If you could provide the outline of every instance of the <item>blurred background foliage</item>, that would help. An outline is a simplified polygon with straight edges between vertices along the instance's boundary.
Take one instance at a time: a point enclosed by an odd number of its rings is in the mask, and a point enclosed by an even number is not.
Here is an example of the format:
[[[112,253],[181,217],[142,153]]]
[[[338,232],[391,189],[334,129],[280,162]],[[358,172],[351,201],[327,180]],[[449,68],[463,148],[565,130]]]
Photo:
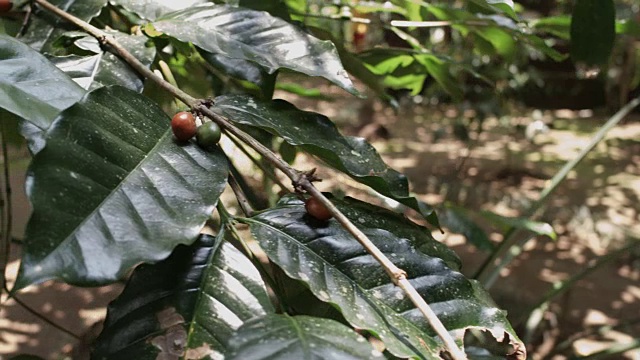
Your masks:
[[[433,232],[463,256],[464,270],[491,289],[500,306],[510,311],[510,319],[528,345],[532,358],[639,358],[640,341],[640,290],[639,209],[640,191],[640,134],[637,114],[631,115],[607,137],[598,133],[608,119],[612,128],[625,116],[608,118],[640,95],[640,4],[633,0],[575,0],[361,1],[286,0],[282,1],[234,0],[227,4],[262,10],[293,23],[314,36],[335,42],[343,64],[364,96],[358,101],[320,78],[310,78],[286,69],[273,71],[255,63],[217,56],[182,41],[156,33],[147,24],[175,5],[157,0],[158,8],[136,8],[144,2],[111,0],[91,22],[130,35],[146,35],[147,48],[158,50],[147,57],[160,74],[189,93],[203,98],[244,91],[262,98],[280,97],[329,116],[347,133],[360,135],[374,142],[393,167],[407,174],[420,198],[436,207],[447,235]],[[101,51],[91,39],[69,32],[45,45],[51,61],[95,56]],[[13,152],[4,156],[18,170],[27,155],[18,132],[18,119],[3,111],[0,115],[6,139]],[[18,36],[28,8],[27,1],[15,1],[14,11],[0,17],[0,32]],[[171,113],[180,107],[171,97],[149,82],[142,92]],[[289,162],[314,162],[279,144],[273,144]],[[325,182],[333,192],[347,192],[347,182],[338,176]],[[76,79],[84,77],[81,67],[59,66]],[[361,190],[361,195],[403,210],[399,205]],[[582,154],[590,139],[595,150]],[[563,176],[557,176],[565,164],[571,165]],[[20,225],[15,226],[16,237],[20,239]],[[193,0],[178,7],[206,1]],[[269,188],[269,180],[256,178]],[[570,161],[586,159],[580,166]],[[265,143],[273,140],[259,133]]]

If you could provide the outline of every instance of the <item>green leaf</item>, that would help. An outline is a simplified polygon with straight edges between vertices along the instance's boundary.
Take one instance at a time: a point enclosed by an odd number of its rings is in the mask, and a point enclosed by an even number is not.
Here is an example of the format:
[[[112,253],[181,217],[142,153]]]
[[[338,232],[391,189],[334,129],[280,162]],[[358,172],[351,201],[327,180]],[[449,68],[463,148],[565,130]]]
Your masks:
[[[183,0],[179,1],[171,0],[157,0],[153,1],[145,0],[109,0],[109,3],[113,5],[120,6],[126,10],[135,14],[140,18],[153,21],[162,16],[172,12],[189,8],[201,4],[208,2],[205,0]]]
[[[234,7],[205,4],[169,14],[152,24],[155,29],[182,41],[189,42],[206,51],[237,59],[249,60],[267,68],[270,73],[281,68],[286,68],[313,76],[321,76],[354,94],[358,93],[341,64],[335,47],[330,41],[320,41],[291,24],[263,12]]]
[[[361,54],[359,57],[371,72],[378,76],[382,76],[384,86],[394,89],[409,89],[413,95],[419,94],[422,90],[425,81],[427,77],[427,71],[425,66],[416,60],[413,54],[407,52],[383,49],[373,49]]]
[[[344,325],[334,320],[304,316],[290,316],[278,314],[271,314],[266,316],[252,319],[241,326],[237,333],[230,339],[228,360],[242,360],[246,359],[263,360],[283,360],[294,359],[299,360],[332,359],[350,360],[363,359],[383,359],[382,353],[373,349],[366,339]]]
[[[0,88],[4,96],[0,96],[0,107],[5,109],[29,122],[41,130],[46,130],[57,115],[62,111],[80,100],[87,93],[65,74],[54,66],[42,55],[25,44],[11,37],[0,34]]]
[[[240,326],[252,317],[269,314],[274,311],[259,273],[252,263],[232,245],[222,240],[225,232],[221,232],[217,238],[202,234],[192,246],[178,246],[168,259],[153,265],[142,265],[135,270],[122,294],[109,305],[104,329],[96,341],[92,358],[99,359],[158,359],[166,356],[168,347],[176,351],[175,356],[192,355],[185,358],[222,358],[230,340]]]
[[[193,143],[182,145],[174,141],[167,117],[156,104],[135,92],[119,87],[105,87],[89,93],[84,99],[61,114],[46,133],[46,146],[34,158],[27,175],[27,192],[33,208],[33,213],[27,225],[22,263],[14,291],[31,284],[51,279],[60,279],[72,284],[91,285],[108,283],[118,280],[133,266],[141,262],[153,262],[166,258],[176,245],[193,243],[211,213],[226,183],[228,168],[226,157],[218,150],[206,152]]]
[[[395,286],[381,266],[335,219],[321,222],[307,214],[302,201],[293,196],[282,198],[277,206],[246,220],[250,225],[252,233],[270,259],[280,267],[291,277],[305,282],[316,297],[337,307],[352,326],[366,330],[383,340],[387,349],[395,356],[440,359],[439,353],[443,348],[427,321],[400,289]],[[433,239],[425,229],[390,211],[350,199],[340,201],[333,200],[335,205],[368,236],[370,240],[398,266],[406,271],[410,282],[431,307],[457,342],[461,345],[465,330],[472,328],[489,331],[500,342],[507,333],[516,351],[523,355],[524,347],[506,319],[506,313],[498,309],[487,294],[476,281],[467,279],[449,266],[455,256],[450,250]]]
[[[138,92],[142,91],[144,86],[143,79],[124,61],[110,52],[101,50],[96,39],[87,35],[76,40],[76,43],[82,42],[82,47],[90,49],[98,49],[98,54],[86,56],[73,55],[49,58],[55,65],[69,75],[84,89],[91,90],[104,86],[113,85],[119,85]],[[117,41],[144,65],[149,68],[155,57],[156,53],[155,47],[145,47],[147,38],[143,36],[135,36],[113,31],[109,33],[114,36]]]
[[[495,49],[496,53],[502,56],[508,60],[511,60],[515,54],[516,48],[516,41],[513,35],[506,31],[502,28],[493,26],[482,27],[474,28],[473,32],[489,42],[493,47]]]
[[[43,53],[51,52],[53,42],[66,31],[70,29],[76,29],[73,25],[48,11],[42,10],[35,16],[30,17],[26,33],[20,39],[33,48]],[[87,22],[99,14],[106,5],[108,0],[51,0],[50,3],[58,8],[67,12]]]
[[[479,249],[485,251],[492,252],[495,247],[488,237],[485,231],[476,224],[469,216],[468,211],[464,208],[447,204],[438,212],[440,222],[452,232],[464,235],[468,242],[469,242]]]
[[[426,67],[428,72],[444,90],[454,98],[459,100],[463,98],[463,92],[457,80],[452,75],[450,69],[450,63],[433,55],[425,54],[416,56],[416,60]]]
[[[383,49],[373,49],[363,53],[359,56],[369,69],[375,74],[384,76],[384,84],[389,87],[396,89],[410,89],[413,95],[419,94],[422,90],[427,76],[432,76],[443,89],[456,99],[462,98],[462,90],[457,82],[451,74],[450,68],[451,62],[439,58],[433,54],[423,53],[416,53],[412,51]]]
[[[260,128],[281,137],[290,144],[298,147],[302,150],[316,156],[332,167],[347,174],[357,181],[370,187],[383,195],[391,198],[419,212],[437,227],[437,218],[431,208],[409,195],[407,179],[404,175],[388,167],[374,148],[361,138],[342,136],[332,122],[326,117],[317,113],[302,111],[284,100],[260,101],[244,95],[217,96],[213,110],[221,113],[233,122]]]
[[[405,15],[408,20],[413,21],[422,21],[423,19],[421,13],[422,5],[420,2],[412,0],[394,0],[395,3],[405,10]]]
[[[555,16],[549,17],[533,20],[530,24],[531,27],[536,30],[549,33],[562,39],[569,40],[570,38],[570,31],[571,17],[567,15],[559,15]]]
[[[612,51],[615,40],[615,8],[613,0],[576,0],[573,11],[570,31],[571,37],[571,56],[574,61],[584,62],[589,65],[598,65],[607,63]]]

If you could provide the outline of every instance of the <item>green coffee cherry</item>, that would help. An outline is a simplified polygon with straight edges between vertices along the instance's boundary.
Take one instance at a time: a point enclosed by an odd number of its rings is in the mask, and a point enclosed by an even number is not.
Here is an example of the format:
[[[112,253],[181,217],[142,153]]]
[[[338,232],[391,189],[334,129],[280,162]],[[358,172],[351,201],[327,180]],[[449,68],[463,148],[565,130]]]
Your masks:
[[[220,140],[221,136],[221,130],[219,126],[215,123],[211,121],[207,121],[198,128],[196,134],[197,144],[204,148],[214,147]]]

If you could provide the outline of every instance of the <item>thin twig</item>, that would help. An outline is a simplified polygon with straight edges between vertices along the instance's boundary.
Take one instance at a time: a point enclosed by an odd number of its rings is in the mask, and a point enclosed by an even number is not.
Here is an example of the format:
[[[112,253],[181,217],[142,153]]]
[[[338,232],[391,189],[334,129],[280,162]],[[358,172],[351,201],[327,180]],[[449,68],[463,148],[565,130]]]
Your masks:
[[[213,111],[202,101],[198,100],[167,82],[155,74],[140,62],[112,37],[93,26],[56,7],[45,0],[36,0],[34,1],[58,16],[71,22],[98,39],[103,45],[112,50],[143,76],[152,81],[187,104],[194,110],[205,115],[218,124],[222,128],[247,144],[291,179],[295,188],[302,188],[323,203],[346,230],[350,232],[363,246],[383,267],[394,283],[403,289],[407,295],[425,317],[442,340],[446,349],[454,360],[463,360],[467,358],[464,352],[456,345],[454,340],[426,302],[409,282],[405,271],[399,268],[384,255],[369,239],[316,188],[304,173],[293,168],[269,149],[234,125],[225,117]]]
[[[5,122],[0,123],[0,138],[3,157],[4,179],[5,186],[4,195],[0,200],[3,206],[2,217],[2,227],[0,231],[2,231],[2,245],[0,251],[0,271],[3,271],[0,275],[0,284],[4,289],[6,286],[5,270],[9,260],[13,217],[12,208],[12,199],[10,179],[10,172],[8,155],[8,150],[5,131]]]
[[[237,181],[234,175],[230,172],[228,177],[228,181],[232,190],[237,198],[239,205],[243,213],[247,216],[253,215],[254,211],[249,202],[246,196]]]

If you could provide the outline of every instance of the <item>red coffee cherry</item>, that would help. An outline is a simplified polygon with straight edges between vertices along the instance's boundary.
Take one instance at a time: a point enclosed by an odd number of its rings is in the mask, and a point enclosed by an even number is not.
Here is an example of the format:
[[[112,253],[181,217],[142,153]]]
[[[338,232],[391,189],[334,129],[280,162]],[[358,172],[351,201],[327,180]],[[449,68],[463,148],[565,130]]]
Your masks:
[[[177,140],[185,142],[192,138],[197,132],[197,128],[194,116],[189,112],[179,112],[172,117],[171,125],[173,133]]]
[[[319,220],[324,221],[328,220],[334,216],[329,212],[329,211],[324,204],[321,203],[317,198],[311,197],[305,201],[305,208],[308,214]]]
[[[12,1],[10,0],[0,0],[0,13],[6,13],[10,11],[12,9],[13,5]]]

